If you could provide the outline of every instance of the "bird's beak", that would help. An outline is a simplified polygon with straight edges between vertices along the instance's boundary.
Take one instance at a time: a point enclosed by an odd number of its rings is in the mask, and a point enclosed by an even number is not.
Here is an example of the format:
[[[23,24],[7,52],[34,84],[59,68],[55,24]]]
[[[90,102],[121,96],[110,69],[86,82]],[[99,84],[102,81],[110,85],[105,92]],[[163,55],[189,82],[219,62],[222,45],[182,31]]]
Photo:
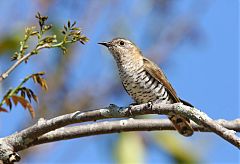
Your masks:
[[[100,42],[97,44],[105,45],[103,46],[110,47],[111,45],[111,43],[109,42]]]

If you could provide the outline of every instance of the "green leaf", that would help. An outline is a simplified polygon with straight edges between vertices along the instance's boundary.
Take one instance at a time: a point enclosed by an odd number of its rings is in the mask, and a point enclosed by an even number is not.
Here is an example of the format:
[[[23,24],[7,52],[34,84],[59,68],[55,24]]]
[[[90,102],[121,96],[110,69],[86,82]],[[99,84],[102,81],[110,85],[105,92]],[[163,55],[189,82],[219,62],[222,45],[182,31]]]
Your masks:
[[[76,25],[76,21],[74,21],[74,22],[71,26],[71,28],[75,26]]]
[[[65,24],[64,26],[64,30],[67,31],[69,30],[67,28]]]
[[[69,20],[68,21],[68,28],[72,27],[71,26],[71,24]]]

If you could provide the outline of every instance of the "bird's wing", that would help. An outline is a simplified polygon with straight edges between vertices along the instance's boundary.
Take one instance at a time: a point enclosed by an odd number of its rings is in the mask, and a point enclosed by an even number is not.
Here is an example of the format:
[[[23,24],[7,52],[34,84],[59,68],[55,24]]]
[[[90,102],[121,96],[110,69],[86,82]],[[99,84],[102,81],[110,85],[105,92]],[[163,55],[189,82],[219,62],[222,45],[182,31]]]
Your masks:
[[[176,102],[180,102],[180,100],[177,95],[175,91],[164,74],[160,68],[155,64],[148,59],[144,57],[143,59],[144,63],[144,69],[152,76],[162,84],[167,90],[170,94],[170,95],[175,101]]]

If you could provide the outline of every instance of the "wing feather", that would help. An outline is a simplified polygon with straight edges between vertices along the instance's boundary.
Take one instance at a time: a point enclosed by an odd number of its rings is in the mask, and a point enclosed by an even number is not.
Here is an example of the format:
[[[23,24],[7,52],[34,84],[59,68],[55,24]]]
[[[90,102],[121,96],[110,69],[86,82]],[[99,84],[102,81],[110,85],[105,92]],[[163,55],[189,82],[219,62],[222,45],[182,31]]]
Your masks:
[[[144,68],[146,71],[147,72],[162,84],[166,89],[175,102],[181,102],[172,86],[171,85],[161,69],[155,64],[148,59],[144,57],[143,59],[144,63]]]

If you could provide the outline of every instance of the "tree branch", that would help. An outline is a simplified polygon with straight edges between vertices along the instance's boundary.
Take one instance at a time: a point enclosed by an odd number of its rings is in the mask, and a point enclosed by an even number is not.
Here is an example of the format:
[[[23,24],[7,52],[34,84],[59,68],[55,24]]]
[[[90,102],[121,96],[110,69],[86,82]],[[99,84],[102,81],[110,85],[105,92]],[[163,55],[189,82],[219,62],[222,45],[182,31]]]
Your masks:
[[[32,52],[30,52],[28,53],[18,60],[9,68],[3,73],[0,75],[0,82],[8,77],[11,72],[24,61],[33,55],[35,54]],[[50,48],[50,45],[49,44],[45,44],[41,46],[38,46],[36,49],[36,51],[40,50],[44,48]]]
[[[158,104],[146,103],[144,104],[136,105],[128,107],[119,107],[113,104],[108,107],[100,109],[84,112],[79,111],[74,113],[67,114],[53,118],[48,120],[40,119],[36,124],[17,133],[11,135],[4,138],[0,139],[0,159],[9,160],[5,158],[5,157],[34,145],[58,140],[91,135],[111,133],[123,131],[146,130],[157,130],[162,129],[164,130],[170,128],[169,122],[167,126],[166,121],[163,125],[159,123],[161,122],[150,124],[144,124],[144,121],[138,120],[131,122],[130,126],[123,126],[124,122],[130,122],[126,120],[111,122],[96,123],[88,125],[84,125],[76,127],[60,129],[59,128],[76,123],[80,123],[84,122],[93,121],[110,118],[115,118],[132,117],[140,115],[151,114],[162,114],[167,115],[172,114],[176,114],[184,116],[194,121],[197,125],[192,124],[194,128],[199,130],[206,131],[211,131],[215,133],[224,139],[238,148],[240,147],[240,139],[235,134],[235,130],[240,128],[233,127],[229,131],[228,126],[224,127],[226,125],[233,125],[225,122],[223,127],[220,123],[213,120],[204,113],[195,108],[184,105],[180,103],[172,104]],[[235,120],[235,124],[239,127],[239,120]],[[7,150],[1,145],[3,145],[9,145]],[[107,128],[114,127],[112,131]],[[100,128],[92,128],[96,126]],[[78,133],[77,130],[82,131]],[[59,134],[57,137],[57,132]],[[166,127],[163,127],[164,124]],[[62,134],[62,138],[60,138]],[[64,136],[63,131],[65,134]]]
[[[45,143],[53,142],[57,141],[70,139],[89,136],[102,134],[117,133],[121,132],[138,131],[154,131],[171,130],[175,130],[175,129],[172,123],[167,119],[133,119],[131,118],[127,120],[113,121],[108,121],[89,124],[76,126],[66,127],[60,128],[45,134],[33,141],[28,147],[33,146]],[[223,120],[217,120],[216,122],[220,125],[228,129],[234,130],[238,132],[240,132],[240,119],[236,119],[236,120],[229,121]],[[210,132],[210,130],[202,126],[200,126],[192,122],[191,125],[193,127],[194,131],[201,132]]]

